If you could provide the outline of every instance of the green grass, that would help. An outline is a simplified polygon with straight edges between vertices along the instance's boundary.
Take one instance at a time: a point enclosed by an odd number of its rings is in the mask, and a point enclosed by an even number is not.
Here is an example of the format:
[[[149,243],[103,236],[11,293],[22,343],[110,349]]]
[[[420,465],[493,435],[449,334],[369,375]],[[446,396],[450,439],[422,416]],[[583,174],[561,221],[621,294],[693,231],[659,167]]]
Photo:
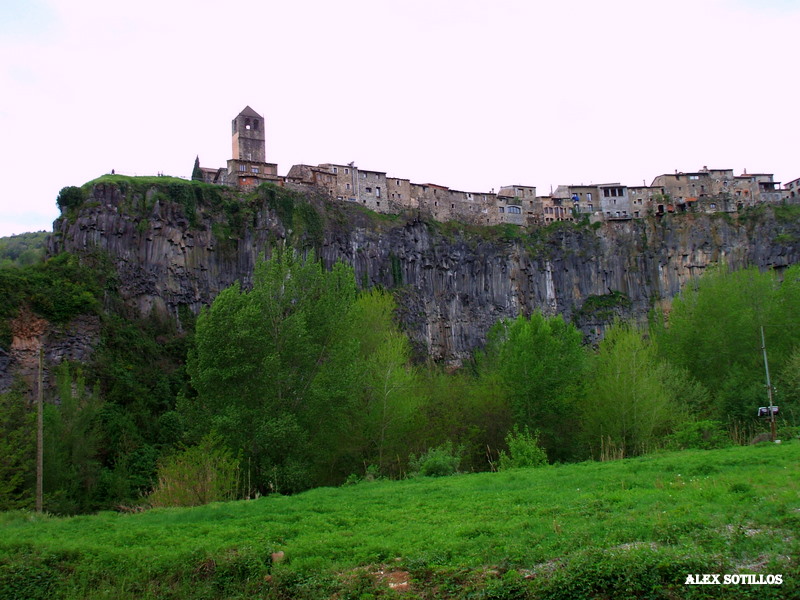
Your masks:
[[[32,597],[29,583],[35,580],[44,597],[101,598],[331,597],[506,598],[612,598],[789,597],[798,591],[798,530],[800,526],[800,442],[672,453],[605,463],[585,463],[536,469],[361,484],[352,487],[316,489],[293,497],[276,496],[189,509],[158,509],[139,514],[104,514],[60,519],[16,511],[0,516],[0,597]],[[783,573],[784,586],[687,587],[682,584],[689,573]],[[377,573],[379,569],[403,572],[411,588],[399,596]],[[286,561],[271,565],[270,554],[285,551]]]

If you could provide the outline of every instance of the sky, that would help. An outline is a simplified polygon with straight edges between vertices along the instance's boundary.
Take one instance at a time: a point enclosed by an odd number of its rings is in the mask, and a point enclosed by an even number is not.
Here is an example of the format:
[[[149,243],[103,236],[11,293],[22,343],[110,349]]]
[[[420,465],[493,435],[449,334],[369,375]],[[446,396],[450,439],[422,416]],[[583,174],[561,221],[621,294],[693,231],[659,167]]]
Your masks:
[[[0,164],[7,175],[0,189],[0,236],[49,229],[59,213],[54,200],[62,187],[84,183],[112,170],[122,174],[190,176],[196,155],[204,167],[221,167],[231,155],[231,121],[247,104],[266,118],[267,157],[284,175],[293,164],[348,163],[422,183],[434,183],[465,191],[488,191],[510,184],[535,185],[542,196],[560,184],[621,183],[628,186],[648,184],[659,174],[710,167],[773,173],[781,183],[799,178],[800,78],[797,73],[800,0],[549,0],[239,0],[235,3],[200,0],[1,0],[0,5]]]

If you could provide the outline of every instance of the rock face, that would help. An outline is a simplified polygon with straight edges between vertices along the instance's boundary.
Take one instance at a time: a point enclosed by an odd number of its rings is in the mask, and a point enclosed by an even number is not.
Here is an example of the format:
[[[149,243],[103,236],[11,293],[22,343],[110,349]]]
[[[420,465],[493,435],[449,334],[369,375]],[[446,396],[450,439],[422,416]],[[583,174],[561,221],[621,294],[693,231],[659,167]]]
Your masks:
[[[93,315],[81,315],[64,325],[54,325],[24,309],[11,323],[12,341],[9,351],[0,350],[0,393],[6,392],[13,388],[15,384],[21,383],[24,391],[30,395],[35,391],[38,370],[40,349],[42,351],[44,370],[43,379],[45,389],[53,387],[55,379],[52,368],[66,361],[82,363],[89,359],[100,340],[100,319]]]
[[[55,221],[49,252],[85,253],[101,250],[109,254],[119,274],[121,296],[146,314],[153,310],[178,317],[182,305],[196,312],[237,279],[247,288],[258,256],[283,240],[314,246],[327,266],[340,259],[354,266],[357,281],[397,289],[402,319],[419,351],[441,361],[458,363],[484,342],[487,330],[500,318],[540,311],[575,319],[587,335],[598,335],[613,315],[641,317],[655,304],[674,297],[684,284],[714,263],[781,269],[800,260],[800,220],[765,209],[741,216],[689,214],[603,224],[600,228],[567,226],[530,233],[515,229],[478,229],[424,222],[412,217],[392,219],[372,214],[357,206],[306,196],[324,225],[316,239],[292,230],[269,203],[250,200],[251,211],[235,235],[224,234],[227,215],[200,206],[188,216],[185,207],[152,190],[133,199],[114,184],[95,185],[89,200],[74,214]],[[589,299],[600,296],[623,299],[613,311],[591,311]]]

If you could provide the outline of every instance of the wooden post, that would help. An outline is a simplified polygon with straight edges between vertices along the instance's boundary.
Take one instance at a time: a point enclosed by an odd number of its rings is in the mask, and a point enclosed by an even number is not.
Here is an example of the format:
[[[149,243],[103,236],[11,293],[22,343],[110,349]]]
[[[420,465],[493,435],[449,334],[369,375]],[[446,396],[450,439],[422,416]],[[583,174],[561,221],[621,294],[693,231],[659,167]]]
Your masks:
[[[760,327],[762,343],[762,349],[765,367],[766,377],[766,382],[769,404],[769,412],[771,431],[771,441],[776,442],[776,427],[773,403],[773,397],[768,364],[765,342],[764,329],[763,325]]]
[[[36,478],[36,512],[41,513],[43,510],[43,348],[40,347],[39,354],[37,390],[37,455]]]

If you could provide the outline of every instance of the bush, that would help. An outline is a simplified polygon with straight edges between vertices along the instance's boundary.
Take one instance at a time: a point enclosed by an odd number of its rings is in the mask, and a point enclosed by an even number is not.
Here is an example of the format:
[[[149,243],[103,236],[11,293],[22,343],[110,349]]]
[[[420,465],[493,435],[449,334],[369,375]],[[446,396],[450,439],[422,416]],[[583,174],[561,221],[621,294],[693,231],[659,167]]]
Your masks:
[[[56,201],[58,206],[62,211],[67,209],[76,208],[81,205],[87,196],[86,192],[81,188],[73,186],[69,186],[61,189]]]
[[[412,475],[438,477],[452,475],[456,473],[461,460],[459,449],[454,449],[452,443],[448,441],[444,444],[435,448],[431,448],[426,452],[418,457],[412,454],[409,459],[409,470]]]
[[[711,449],[720,448],[732,445],[731,439],[721,422],[712,420],[703,420],[699,421],[689,421],[679,426],[669,438],[668,445],[675,449]]]
[[[513,431],[508,434],[505,439],[508,449],[508,454],[504,451],[500,451],[499,470],[504,470],[516,468],[533,467],[543,466],[547,464],[547,456],[545,450],[539,445],[538,434],[536,430],[532,435],[526,426],[521,432],[516,425]]]
[[[239,480],[239,461],[233,458],[227,448],[222,447],[219,439],[211,435],[207,435],[195,446],[187,448],[181,452],[164,460],[158,470],[158,484],[147,500],[155,507],[196,506],[218,501],[232,500],[236,497]]]

